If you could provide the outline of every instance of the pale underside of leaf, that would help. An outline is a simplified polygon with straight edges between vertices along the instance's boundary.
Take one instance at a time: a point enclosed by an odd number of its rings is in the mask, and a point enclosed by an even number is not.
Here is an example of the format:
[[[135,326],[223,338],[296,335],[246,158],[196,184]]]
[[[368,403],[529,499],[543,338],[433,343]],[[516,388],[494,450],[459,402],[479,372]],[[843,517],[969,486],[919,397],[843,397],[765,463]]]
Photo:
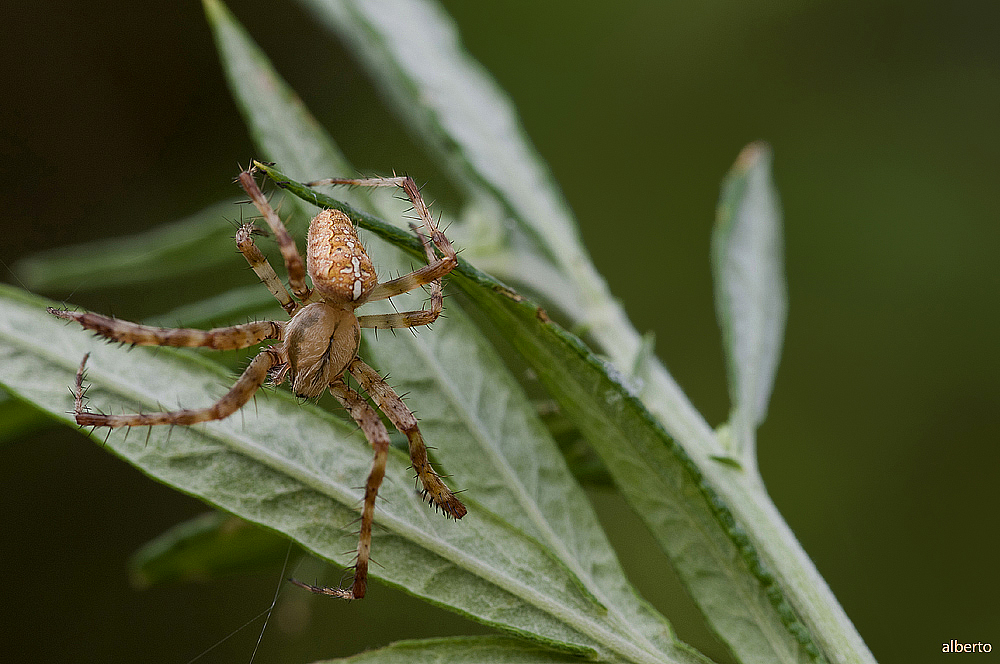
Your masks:
[[[712,245],[713,270],[715,274],[716,304],[726,353],[732,408],[730,423],[737,454],[744,463],[753,466],[756,460],[755,430],[764,419],[779,359],[787,308],[784,277],[781,220],[776,193],[770,180],[770,149],[764,144],[753,144],[744,150],[723,185]]]
[[[268,151],[270,158],[279,160],[282,166],[298,176],[308,179],[325,175],[342,174],[354,172],[341,162],[337,162],[331,156],[332,144],[316,126],[310,124],[312,120],[294,97],[284,89],[282,84],[270,70],[264,58],[258,53],[239,45],[240,35],[231,33],[219,37],[221,51],[237,46],[236,52],[228,54],[229,71],[234,87],[239,88],[238,80],[242,80],[245,87],[250,88],[244,91],[244,105],[253,106],[245,109],[249,115],[257,121],[258,138]],[[690,405],[662,367],[654,358],[642,359],[640,368],[650,377],[642,395],[647,404],[663,421],[669,430],[676,435],[693,453],[693,462],[696,467],[702,467],[702,460],[708,460],[710,464],[714,464],[709,458],[711,451],[722,451],[711,431],[694,409]],[[576,380],[585,386],[581,403],[596,406],[599,412],[592,414],[597,421],[591,424],[590,436],[600,435],[603,427],[609,427],[609,432],[618,429],[620,434],[628,431],[627,417],[625,423],[615,421],[619,414],[624,411],[621,405],[628,402],[632,395],[613,380],[609,389],[594,393],[592,386],[600,384],[601,380],[607,379],[607,367],[593,373],[584,372],[577,376],[570,375],[571,382]],[[682,576],[688,575],[696,579],[705,572],[699,566],[697,553],[692,553],[695,549],[708,543],[709,550],[716,546],[710,543],[717,539],[718,524],[709,520],[694,529],[703,528],[706,532],[695,538],[703,543],[683,544],[671,549],[668,540],[678,519],[667,516],[662,506],[648,505],[650,509],[647,522],[671,556],[676,561],[679,554],[682,570]],[[610,336],[605,335],[605,341],[618,335],[610,353],[618,366],[630,366],[641,363],[635,358],[645,357],[635,334],[634,342],[630,334],[634,334],[623,315],[616,317],[609,314],[609,324],[605,326]],[[834,614],[840,608],[829,594],[823,595],[825,588],[808,561],[794,543],[793,537],[790,555],[799,557],[791,566],[799,565],[805,567],[805,587],[802,587],[803,579],[783,579],[783,583],[800,584],[795,590],[808,597],[807,602],[831,603]],[[632,456],[631,450],[621,454],[605,452],[606,462],[611,466],[616,466],[620,484],[624,484],[630,473],[644,474],[649,472],[650,459],[654,459],[653,467],[657,465],[657,452],[645,455],[641,453],[637,456]],[[755,620],[750,613],[741,615],[740,611],[732,606],[747,598],[735,602],[723,599],[729,591],[720,587],[718,594],[712,590],[699,600],[712,620],[717,609],[725,616],[730,616],[736,621],[751,622]],[[859,661],[871,661],[870,656],[844,617],[834,615],[834,621],[840,620],[841,626],[833,629],[844,628],[846,636],[844,642],[832,645],[828,652],[837,652],[836,661],[852,661],[848,658],[840,660],[840,653],[859,652]],[[523,504],[526,497],[540,506],[545,504],[544,497],[537,495],[536,483],[532,482],[528,473],[521,478],[522,487],[520,496],[508,497],[499,492],[496,494],[511,503]],[[541,534],[532,528],[538,528],[537,519],[530,518],[529,511],[519,513],[517,517],[509,517],[505,510],[496,510],[504,514],[505,518],[514,521],[519,518],[523,520],[518,526],[526,532],[531,532],[544,543],[544,528]],[[749,510],[751,521],[755,521],[752,516],[762,516],[768,519],[776,519],[777,530],[781,531],[783,524],[776,514],[767,513],[774,508],[766,500],[760,509],[756,508]],[[706,466],[713,473],[712,477],[714,485],[719,486],[718,481],[739,468],[716,464],[722,469]],[[629,497],[642,511],[644,497],[653,503],[662,502],[660,496],[651,496],[641,490]],[[614,607],[615,602],[607,602],[607,596],[615,598],[615,590],[607,590],[615,584],[604,588],[590,589],[593,595],[602,596],[602,601]],[[723,558],[731,554],[734,535],[730,532],[719,546]],[[662,623],[654,619],[648,622],[647,627],[652,626],[652,631],[645,635],[653,641],[657,640],[656,629],[662,630]],[[587,584],[586,575],[587,562],[580,560],[574,568],[577,576]],[[743,572],[735,572],[736,581],[726,581],[738,587],[753,575],[746,576]],[[678,470],[675,462],[665,462],[663,467],[670,468],[670,463],[674,463],[675,469],[667,471],[664,476],[685,472],[683,462]],[[233,26],[225,20],[218,20],[216,26],[221,33],[229,29]],[[751,595],[761,592],[761,588],[754,583],[750,583],[745,590]],[[649,491],[658,491],[657,482],[670,482],[662,478],[646,484]],[[552,354],[550,346],[534,354],[535,361],[546,354]],[[366,197],[347,194],[356,203],[365,204]],[[220,15],[218,11],[219,3],[207,2],[210,12],[215,8],[217,20]],[[565,401],[574,388],[555,393]],[[452,460],[447,460],[447,469],[457,472],[458,466]],[[569,538],[564,546],[565,551],[572,552],[575,545]],[[459,400],[453,399],[448,405],[453,408],[464,408]],[[731,499],[736,495],[743,495],[743,490],[726,492],[727,498]],[[549,519],[552,523],[552,532],[559,532],[558,519]],[[508,462],[511,467],[520,478],[523,474],[521,469],[517,469],[517,464]],[[475,427],[475,418],[467,419],[463,427]],[[603,306],[601,297],[594,299],[598,311]],[[420,356],[419,350],[410,349],[409,357]],[[546,182],[538,182],[539,189],[545,189],[551,185]],[[432,374],[439,369],[421,365]],[[549,383],[558,385],[559,381],[549,376]],[[722,571],[720,578],[724,578],[733,571]],[[289,124],[289,107],[294,111],[292,120]],[[531,355],[522,349],[531,344],[526,342],[521,348],[531,360]],[[581,413],[580,421],[586,421],[587,412]],[[741,486],[741,480],[733,479],[734,486]],[[473,404],[471,414],[476,416],[475,407],[482,404]],[[683,568],[684,562],[693,566],[685,571]],[[537,260],[547,260],[540,254],[535,254]],[[216,386],[215,396],[221,393],[221,388]],[[809,584],[818,585],[818,593],[812,588]],[[529,333],[534,329],[529,325],[525,325]],[[253,90],[253,85],[259,85],[261,90]],[[448,420],[454,414],[450,414],[447,418],[442,417],[442,421]],[[754,561],[756,558],[752,554],[747,560]],[[756,499],[751,491],[749,495],[752,501]],[[720,585],[710,580],[709,586]],[[598,572],[594,572],[596,580],[601,576]],[[601,342],[601,334],[596,334],[597,340]],[[503,147],[494,145],[488,147],[495,149]],[[737,537],[737,544],[745,541],[745,536],[742,541]],[[593,364],[593,360],[588,360],[584,364]],[[399,269],[410,269],[407,264]],[[479,417],[485,423],[489,418]],[[767,533],[761,536],[767,542]],[[460,137],[462,132],[457,130],[456,135]],[[545,462],[539,462],[539,467],[543,467]],[[610,577],[615,577],[618,572],[613,572]],[[417,94],[424,94],[425,90],[420,90]],[[448,366],[443,366],[444,371],[448,371]],[[399,376],[399,372],[394,371],[394,376]],[[661,471],[654,469],[653,475]],[[816,607],[805,607],[810,611]],[[392,362],[391,358],[381,361]],[[758,661],[772,661],[763,658]],[[710,489],[706,495],[712,496]],[[693,591],[698,597],[698,589]],[[846,621],[846,629],[841,625]],[[736,504],[738,512],[741,505]],[[489,308],[489,302],[483,307]],[[341,546],[340,551],[348,547]],[[756,661],[751,658],[744,661]],[[643,437],[649,432],[642,432]],[[579,538],[582,543],[586,538]],[[686,541],[680,537],[679,542]],[[485,431],[490,427],[482,427]],[[616,461],[617,456],[623,457]],[[598,397],[594,403],[594,396]],[[254,96],[260,93],[259,98]],[[384,213],[386,217],[392,216]],[[625,334],[619,334],[624,330]]]
[[[734,466],[716,462],[729,453],[657,357],[643,361],[642,340],[610,294],[578,242],[566,206],[524,134],[510,101],[482,68],[461,47],[453,23],[433,0],[396,0],[391,3],[365,0],[300,0],[346,41],[416,138],[440,157],[460,185],[466,186],[471,208],[504,210],[495,222],[506,229],[508,214],[522,233],[509,239],[508,250],[528,253],[504,259],[514,271],[502,273],[509,278],[529,263],[551,262],[546,278],[528,278],[521,282],[561,307],[623,374],[638,363],[645,380],[638,395],[729,505],[741,523],[750,524],[747,532],[829,655],[834,661],[873,661],[869,651],[762,488],[755,462],[743,464],[744,473],[733,474]],[[670,540],[650,520],[646,521],[666,551]],[[712,623],[711,598],[702,599],[693,591]],[[770,390],[766,379],[754,389],[758,399]],[[739,654],[741,645],[716,627]],[[780,333],[764,335],[780,345]],[[750,420],[761,415],[759,402]],[[490,263],[501,268],[501,259]]]
[[[457,453],[450,455],[445,468],[486,505],[547,546],[579,577],[586,588],[608,608],[612,619],[633,632],[630,638],[643,649],[669,652],[675,648],[668,624],[639,599],[626,581],[590,507],[524,395],[489,345],[451,300],[445,315],[428,333],[383,335],[366,345],[373,365],[388,373],[399,391],[409,393],[408,404],[417,412],[428,439],[438,448],[447,447]],[[248,124],[268,158],[312,178],[353,171],[261,55],[238,29],[223,19],[216,19],[216,30],[233,87],[247,115]],[[412,270],[412,260],[375,242],[366,243],[376,264],[391,274]],[[358,192],[348,192],[352,201],[378,208],[384,198],[358,196]],[[303,144],[325,146],[322,152],[300,149]],[[274,131],[270,124],[278,122],[287,134]]]
[[[290,535],[306,548],[343,565],[350,562],[351,528],[361,502],[360,484],[371,464],[371,450],[354,427],[278,392],[258,396],[256,404],[223,421],[191,427],[156,427],[130,433],[119,430],[108,435],[106,447],[157,479],[244,518]],[[373,547],[383,580],[487,623],[561,650],[602,653],[649,662],[664,658],[634,645],[620,631],[621,627],[579,585],[579,581],[532,538],[522,535],[470,499],[471,513],[458,524],[440,516],[419,500],[404,455],[393,453],[382,489]],[[72,407],[71,383],[80,357],[91,352],[87,375],[88,399],[94,407],[130,412],[209,403],[224,391],[228,378],[206,362],[164,349],[129,351],[91,339],[90,335],[50,317],[39,304],[5,291],[0,327],[0,360],[5,368],[3,385],[67,421]]]

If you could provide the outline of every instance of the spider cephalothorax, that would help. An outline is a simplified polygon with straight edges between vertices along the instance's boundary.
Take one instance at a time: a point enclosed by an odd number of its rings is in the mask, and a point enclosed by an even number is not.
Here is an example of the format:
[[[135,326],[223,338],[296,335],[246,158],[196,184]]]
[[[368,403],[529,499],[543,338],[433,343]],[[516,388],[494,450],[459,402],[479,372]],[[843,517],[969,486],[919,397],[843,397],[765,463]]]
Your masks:
[[[225,418],[246,404],[270,374],[278,384],[289,378],[293,392],[302,397],[316,397],[328,389],[355,420],[376,452],[373,466],[366,483],[354,579],[349,588],[320,587],[294,582],[312,591],[348,599],[359,599],[365,595],[375,501],[385,470],[389,444],[388,433],[379,416],[363,397],[347,386],[343,376],[349,372],[396,428],[407,437],[412,465],[430,502],[456,520],[466,515],[466,509],[430,466],[416,418],[379,374],[357,357],[362,328],[403,328],[430,324],[440,315],[443,300],[441,278],[458,265],[454,249],[435,223],[410,177],[318,180],[311,185],[340,184],[367,186],[398,186],[404,189],[421,220],[425,233],[411,225],[423,243],[428,265],[399,278],[379,284],[373,265],[346,214],[337,210],[322,210],[309,224],[306,267],[293,240],[247,170],[237,178],[273,232],[285,261],[291,295],[253,241],[254,224],[241,225],[235,237],[240,252],[291,318],[287,321],[263,321],[210,330],[150,327],[91,313],[49,309],[54,315],[77,322],[107,338],[129,344],[233,349],[246,348],[270,339],[276,342],[260,351],[227,394],[210,407],[166,412],[111,415],[88,412],[83,405],[83,374],[86,356],[77,373],[75,419],[81,426],[112,427],[191,424]],[[431,288],[430,308],[425,310],[358,316],[354,311],[364,303],[389,298],[429,284]],[[312,290],[305,284],[306,271],[313,282]]]

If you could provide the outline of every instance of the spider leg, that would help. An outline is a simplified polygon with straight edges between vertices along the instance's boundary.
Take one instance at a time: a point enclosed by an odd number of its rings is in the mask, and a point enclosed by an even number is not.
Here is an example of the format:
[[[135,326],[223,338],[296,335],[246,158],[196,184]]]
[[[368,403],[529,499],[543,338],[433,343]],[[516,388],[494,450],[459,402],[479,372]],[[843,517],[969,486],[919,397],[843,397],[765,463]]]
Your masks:
[[[362,430],[366,438],[375,450],[373,464],[366,483],[360,526],[359,541],[354,569],[354,578],[350,588],[328,587],[315,586],[292,580],[297,585],[313,592],[350,600],[363,598],[366,592],[375,505],[376,498],[384,476],[390,443],[388,433],[377,413],[358,393],[350,389],[341,378],[329,385],[329,390],[348,412]]]
[[[247,403],[265,381],[269,370],[282,362],[278,352],[266,348],[252,360],[250,364],[227,394],[210,407],[199,409],[188,409],[166,412],[113,415],[85,412],[83,408],[83,396],[85,389],[83,385],[84,370],[89,354],[82,361],[76,376],[75,409],[77,425],[116,428],[124,426],[179,425],[187,425],[203,422],[224,419]]]
[[[426,310],[392,313],[394,314],[374,314],[357,316],[360,327],[364,328],[385,329],[409,328],[431,324],[440,315],[440,308],[436,310]]]
[[[307,186],[336,185],[379,187],[396,186],[402,188],[413,205],[433,243],[441,250],[442,254],[453,256],[455,252],[450,243],[437,226],[414,180],[409,176],[398,176],[396,177],[355,178],[328,178],[307,183]]]
[[[300,307],[292,298],[280,280],[265,256],[256,246],[251,236],[256,227],[251,223],[244,223],[236,233],[235,239],[239,250],[246,259],[251,267],[289,316],[293,315]]]
[[[460,519],[467,513],[467,509],[435,472],[428,460],[426,446],[424,442],[415,417],[402,400],[377,372],[357,357],[348,366],[349,372],[369,394],[382,412],[386,415],[396,428],[407,437],[412,466],[423,486],[425,495],[431,503],[453,518]]]
[[[203,347],[222,350],[247,348],[268,339],[282,340],[285,322],[261,321],[208,330],[185,328],[165,328],[138,324],[94,313],[55,309],[50,307],[46,311],[60,318],[77,322],[82,326],[110,340],[133,345],[150,346]]]
[[[440,305],[443,298],[441,294],[441,278],[453,270],[457,266],[457,261],[438,259],[430,242],[417,226],[411,223],[410,227],[419,238],[423,246],[425,255],[428,261],[427,265],[407,275],[379,284],[368,294],[365,301],[375,301],[392,297],[412,290],[428,283],[432,283],[432,309],[436,306],[440,311]]]
[[[242,171],[238,177],[239,182],[267,223],[275,236],[285,263],[292,292],[300,301],[304,302],[308,300],[312,292],[305,283],[305,266],[294,240],[288,232],[284,224],[270,205],[254,179],[251,171]]]
[[[411,223],[411,227],[420,236],[429,264],[410,274],[378,285],[368,294],[365,301],[375,301],[388,298],[414,289],[428,283],[435,282],[437,290],[440,290],[440,278],[454,269],[457,265],[456,252],[448,239],[439,229],[421,195],[418,187],[410,176],[356,179],[350,178],[329,178],[308,183],[309,186],[332,185],[367,186],[374,187],[397,186],[403,189],[412,204],[422,223],[427,235],[422,235]],[[437,257],[431,244],[440,252],[441,258]]]
[[[413,289],[428,282],[432,283],[430,299],[431,304],[430,309],[426,310],[366,315],[358,316],[359,325],[364,328],[384,329],[407,328],[428,325],[436,320],[440,314],[443,306],[443,298],[441,277],[453,268],[443,264],[435,259],[433,248],[424,234],[414,225],[410,224],[411,228],[420,238],[429,261],[429,265],[405,276],[378,285],[365,301],[390,297]],[[446,267],[444,272],[439,271]]]
[[[440,279],[452,271],[456,264],[445,259],[432,258],[432,262],[427,265],[404,276],[381,283],[375,286],[363,301],[368,302],[383,300],[408,292],[426,284],[431,283],[434,292],[441,293]]]

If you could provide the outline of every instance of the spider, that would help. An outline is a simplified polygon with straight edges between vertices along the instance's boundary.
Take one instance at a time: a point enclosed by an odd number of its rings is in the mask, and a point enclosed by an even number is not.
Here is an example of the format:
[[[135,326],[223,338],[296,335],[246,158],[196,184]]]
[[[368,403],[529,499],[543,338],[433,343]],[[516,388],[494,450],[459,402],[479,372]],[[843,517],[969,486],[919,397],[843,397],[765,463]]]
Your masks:
[[[384,475],[390,442],[385,425],[370,404],[344,381],[349,373],[408,441],[411,464],[422,485],[424,497],[448,516],[460,520],[468,511],[432,468],[415,416],[377,372],[358,357],[361,328],[389,329],[429,325],[442,312],[442,278],[458,265],[454,248],[437,226],[411,177],[353,179],[333,178],[313,182],[309,185],[348,185],[372,187],[397,186],[404,190],[418,215],[427,234],[411,223],[423,246],[428,264],[409,274],[381,283],[349,217],[339,210],[324,209],[312,219],[308,231],[306,268],[294,241],[256,183],[252,166],[236,178],[270,227],[278,243],[286,268],[293,299],[251,237],[256,230],[254,223],[243,223],[234,237],[240,252],[289,316],[289,321],[260,321],[209,330],[151,327],[92,313],[49,308],[49,313],[77,323],[112,341],[135,345],[243,349],[268,340],[277,342],[262,349],[226,394],[210,407],[167,412],[114,415],[89,412],[83,405],[85,356],[76,375],[75,416],[78,425],[110,428],[159,425],[188,425],[225,418],[244,406],[271,375],[276,386],[288,378],[294,393],[303,398],[316,398],[328,389],[359,426],[374,450],[374,461],[365,486],[353,580],[349,588],[314,586],[292,580],[295,584],[314,592],[345,599],[361,599],[366,593],[375,502]],[[355,309],[368,302],[387,299],[430,283],[430,309],[387,314],[355,315]],[[311,277],[313,288],[306,286],[305,272]]]

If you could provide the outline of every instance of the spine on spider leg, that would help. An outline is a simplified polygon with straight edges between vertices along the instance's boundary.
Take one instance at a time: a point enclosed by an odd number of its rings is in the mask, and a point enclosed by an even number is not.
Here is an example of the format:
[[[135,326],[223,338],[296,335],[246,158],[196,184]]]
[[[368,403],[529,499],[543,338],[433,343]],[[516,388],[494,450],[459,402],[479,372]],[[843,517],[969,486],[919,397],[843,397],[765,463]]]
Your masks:
[[[83,384],[86,364],[90,356],[88,351],[84,356],[78,369],[75,380],[74,401],[74,413],[78,419],[80,414],[84,412],[84,399],[86,395],[86,389]]]
[[[239,250],[255,273],[261,281],[278,301],[282,307],[291,317],[298,308],[297,303],[293,300],[262,252],[257,248],[251,236],[256,231],[256,227],[251,223],[244,223],[238,230],[234,238]]]
[[[245,348],[269,339],[281,339],[283,323],[268,321],[261,321],[208,330],[185,328],[165,328],[143,325],[93,313],[50,308],[46,310],[51,314],[63,319],[73,321],[107,339],[127,344],[143,346],[199,347],[223,350]]]
[[[286,266],[289,282],[293,293],[303,302],[307,301],[312,293],[305,283],[305,267],[296,247],[295,241],[288,232],[284,224],[269,203],[254,179],[252,172],[248,171],[242,171],[237,179],[274,234]]]
[[[366,594],[368,570],[370,557],[375,505],[379,488],[384,478],[389,446],[389,440],[385,439],[373,443],[375,450],[375,458],[368,478],[366,482],[364,504],[361,519],[357,559],[355,565],[355,576],[350,592],[356,598],[360,599]]]
[[[467,508],[454,494],[435,471],[429,461],[427,455],[427,449],[419,430],[415,425],[411,431],[402,431],[407,437],[409,442],[411,463],[414,470],[423,487],[422,495],[433,505],[439,508],[447,515],[457,520],[463,518],[467,513]]]
[[[434,470],[428,459],[427,450],[415,416],[405,405],[402,400],[377,372],[362,361],[356,357],[349,367],[349,371],[371,396],[397,429],[407,437],[412,466],[423,486],[423,496],[449,516],[459,520],[467,514],[467,509],[448,487]]]
[[[437,262],[442,265],[442,269],[449,272],[457,266],[457,256],[448,239],[435,226],[434,231],[435,237],[430,241],[412,222],[410,226],[413,232],[417,234],[423,246],[429,266]],[[443,307],[443,285],[440,277],[432,282],[430,301],[430,311],[435,313],[430,320],[435,320]],[[442,251],[443,259],[436,259],[431,241]]]
[[[78,425],[111,428],[160,425],[187,425],[216,420],[224,419],[246,404],[266,379],[269,371],[281,361],[279,353],[266,349],[254,358],[232,388],[212,406],[200,409],[188,409],[164,412],[115,415],[85,412],[82,405],[83,397],[83,374],[87,356],[81,364],[77,374],[76,409],[75,417]]]

